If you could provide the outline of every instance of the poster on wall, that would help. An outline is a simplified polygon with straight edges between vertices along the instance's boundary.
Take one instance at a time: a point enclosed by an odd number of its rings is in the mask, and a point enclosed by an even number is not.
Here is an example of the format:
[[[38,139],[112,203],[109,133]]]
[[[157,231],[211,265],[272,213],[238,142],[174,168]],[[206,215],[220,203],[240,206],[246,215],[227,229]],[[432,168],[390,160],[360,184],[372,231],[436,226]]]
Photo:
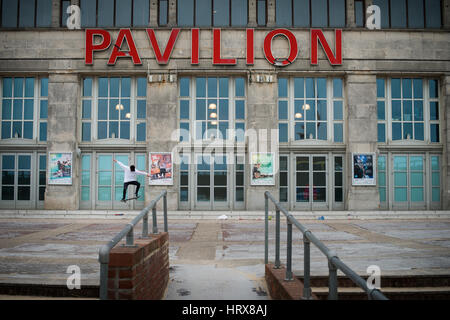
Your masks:
[[[149,185],[173,185],[173,157],[172,153],[150,153],[150,174]]]
[[[274,172],[274,153],[251,153],[251,185],[275,185]]]
[[[376,177],[375,165],[376,157],[375,153],[352,153],[352,185],[369,185],[371,186],[376,185],[376,181],[375,177]]]
[[[57,152],[49,152],[49,164],[48,185],[72,185],[72,153],[70,152],[61,153]]]

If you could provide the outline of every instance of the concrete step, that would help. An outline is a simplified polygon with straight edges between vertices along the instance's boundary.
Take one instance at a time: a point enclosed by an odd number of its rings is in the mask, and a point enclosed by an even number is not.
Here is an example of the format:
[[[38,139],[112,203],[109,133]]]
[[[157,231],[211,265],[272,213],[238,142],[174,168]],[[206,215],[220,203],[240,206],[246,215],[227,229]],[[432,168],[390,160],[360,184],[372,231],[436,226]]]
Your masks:
[[[441,287],[450,287],[450,275],[442,275],[387,275],[381,276],[381,288],[413,288],[432,287],[436,288]],[[328,287],[328,276],[312,276],[310,280],[311,287]],[[354,284],[352,280],[344,276],[338,276],[338,285],[339,289],[344,288],[359,288]],[[298,279],[303,282],[303,276],[298,277]],[[367,275],[361,277],[367,281]]]
[[[450,299],[450,287],[410,287],[404,288],[382,287],[381,290],[386,297],[391,300],[446,300]],[[361,288],[347,287],[338,288],[338,300],[367,300],[367,295]],[[312,292],[317,296],[319,300],[326,300],[328,296],[328,287],[312,287]]]

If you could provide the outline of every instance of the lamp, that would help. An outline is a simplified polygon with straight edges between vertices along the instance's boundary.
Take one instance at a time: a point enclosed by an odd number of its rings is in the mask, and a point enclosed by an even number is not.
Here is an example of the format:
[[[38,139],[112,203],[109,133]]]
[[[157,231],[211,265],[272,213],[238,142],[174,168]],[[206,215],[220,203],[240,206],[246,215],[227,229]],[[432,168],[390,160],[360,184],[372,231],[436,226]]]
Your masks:
[[[298,112],[298,113],[295,114],[295,118],[297,119],[301,119],[302,118],[302,114]]]
[[[208,108],[211,110],[215,110],[217,108],[216,104],[212,103],[211,103]]]
[[[131,117],[131,114],[130,113],[126,113],[125,117],[128,119],[132,118]]]
[[[310,105],[308,104],[304,104],[302,107],[303,110],[310,110]]]
[[[123,110],[124,109],[123,105],[119,103],[119,104],[116,105],[116,110]]]
[[[216,117],[217,119],[217,114],[214,112],[213,111],[210,115],[210,117],[215,119]]]
[[[211,125],[217,125],[217,121],[215,120],[213,121],[211,121]]]

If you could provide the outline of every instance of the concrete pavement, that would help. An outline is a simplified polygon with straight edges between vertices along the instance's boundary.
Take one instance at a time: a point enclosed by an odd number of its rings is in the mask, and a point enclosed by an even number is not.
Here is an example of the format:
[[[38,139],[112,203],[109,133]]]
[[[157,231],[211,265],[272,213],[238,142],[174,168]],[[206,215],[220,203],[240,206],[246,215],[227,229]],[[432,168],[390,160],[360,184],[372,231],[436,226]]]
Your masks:
[[[264,281],[264,221],[231,219],[227,220],[175,220],[169,219],[170,257],[171,272],[166,299],[269,299]],[[126,215],[111,219],[30,219],[24,218],[0,219],[0,283],[58,284],[65,285],[68,276],[67,269],[69,265],[78,265],[81,270],[81,285],[98,285],[99,267],[97,260],[99,247],[110,239],[128,223],[131,217]],[[382,275],[450,274],[450,219],[430,220],[325,220],[300,221],[331,249],[335,250],[341,259],[362,276],[369,265],[379,265]],[[303,267],[301,233],[294,230],[293,241],[293,269],[295,274],[301,275]],[[311,250],[311,275],[324,275],[328,273],[326,258],[312,245]],[[274,257],[274,220],[270,220],[269,255],[271,261]],[[285,245],[286,227],[282,218],[281,240],[281,261],[285,262],[286,252]],[[135,230],[135,238],[139,237],[142,229],[139,225]]]

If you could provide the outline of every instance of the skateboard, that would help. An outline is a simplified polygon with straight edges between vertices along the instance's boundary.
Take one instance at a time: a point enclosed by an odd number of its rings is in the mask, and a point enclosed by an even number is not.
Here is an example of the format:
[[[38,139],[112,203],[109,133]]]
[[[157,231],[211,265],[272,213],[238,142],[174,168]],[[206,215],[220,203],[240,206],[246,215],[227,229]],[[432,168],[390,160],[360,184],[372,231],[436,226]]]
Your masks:
[[[135,196],[137,197],[126,198],[128,199],[121,200],[121,202],[126,202],[130,200],[137,199],[141,196]]]

